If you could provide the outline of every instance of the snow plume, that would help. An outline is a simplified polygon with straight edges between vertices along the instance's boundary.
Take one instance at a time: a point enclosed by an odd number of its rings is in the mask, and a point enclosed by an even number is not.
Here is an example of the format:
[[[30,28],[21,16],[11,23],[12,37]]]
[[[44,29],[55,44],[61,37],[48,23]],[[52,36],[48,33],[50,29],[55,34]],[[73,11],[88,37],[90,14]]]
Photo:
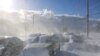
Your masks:
[[[25,20],[25,16],[19,12],[10,12],[4,11],[0,11],[0,35],[3,36],[5,35],[10,36],[17,36],[21,34],[24,34],[26,29],[26,31],[31,31],[32,25],[31,21],[33,21],[29,19],[31,18],[27,19],[27,21]],[[27,24],[27,28],[26,26]]]
[[[0,11],[0,36],[6,36],[4,35],[11,36],[18,36],[25,35],[33,33],[56,33],[66,31],[71,29],[75,30],[73,29],[80,29],[84,27],[85,26],[84,22],[85,24],[85,21],[83,17],[75,15],[56,15],[51,11],[49,11],[45,9],[46,10],[40,11],[27,10],[13,11],[9,11],[11,12],[5,11]],[[65,28],[64,29],[64,30],[61,29]]]

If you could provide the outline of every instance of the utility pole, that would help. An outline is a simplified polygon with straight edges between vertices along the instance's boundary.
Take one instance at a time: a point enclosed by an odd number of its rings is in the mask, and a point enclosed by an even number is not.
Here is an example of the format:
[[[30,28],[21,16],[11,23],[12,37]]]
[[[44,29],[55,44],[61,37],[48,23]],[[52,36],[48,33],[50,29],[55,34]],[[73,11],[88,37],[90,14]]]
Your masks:
[[[89,0],[87,0],[87,18],[86,16],[87,20],[87,28],[86,26],[87,30],[86,29],[87,33],[87,38],[89,38],[89,30],[90,32],[89,27],[90,29],[89,24],[89,16],[90,18],[89,12],[90,14],[89,9]]]

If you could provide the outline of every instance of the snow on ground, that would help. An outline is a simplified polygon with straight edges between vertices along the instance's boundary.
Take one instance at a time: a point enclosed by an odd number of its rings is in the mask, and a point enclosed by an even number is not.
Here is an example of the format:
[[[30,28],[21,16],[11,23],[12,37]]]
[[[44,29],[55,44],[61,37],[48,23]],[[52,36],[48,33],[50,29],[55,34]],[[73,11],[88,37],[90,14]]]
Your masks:
[[[95,37],[94,41],[92,38],[94,37],[89,38],[91,39],[84,39],[84,37],[80,35],[71,34],[67,34],[63,35],[64,34],[58,34],[48,35],[44,34],[42,36],[42,34],[37,37],[35,35],[35,39],[33,35],[33,37],[31,36],[32,37],[28,40],[27,41],[29,42],[27,46],[24,48],[23,52],[21,52],[21,56],[49,56],[49,52],[48,54],[49,50],[47,48],[52,41],[56,42],[57,44],[58,42],[54,40],[58,40],[61,41],[60,44],[60,51],[57,51],[55,55],[56,56],[99,56],[100,54],[100,47],[99,43],[100,43],[99,39],[96,39]],[[61,38],[59,38],[59,35],[60,35]],[[31,39],[32,41],[29,40]],[[49,43],[48,41],[49,38]],[[63,43],[62,41],[63,39]],[[57,45],[56,47],[58,47]],[[33,41],[32,39],[33,38]],[[96,41],[97,40],[99,41]]]
[[[49,56],[49,51],[51,50],[47,48],[51,46],[49,45],[52,45],[52,43],[56,43],[54,44],[55,46],[54,48],[55,52],[55,56],[100,56],[100,46],[99,42],[100,43],[99,35],[100,34],[91,32],[90,34],[90,38],[87,38],[82,35],[78,35],[74,33],[67,33],[61,34],[63,33],[56,34],[58,33],[49,35],[47,34],[32,34],[27,37],[26,36],[26,40],[24,40],[25,44],[26,44],[23,50],[19,50],[22,52],[17,56]],[[10,42],[8,44],[12,43],[16,43],[14,44],[15,46],[15,48],[17,44],[18,45],[23,46],[18,43],[20,43],[19,39],[14,38],[10,38]],[[5,39],[1,40],[3,39],[0,39],[1,43],[0,41],[0,55],[2,51],[2,49],[4,49],[6,48],[2,45],[6,45],[4,44],[8,42],[3,40]],[[17,48],[13,49],[12,50],[9,46],[9,49],[6,51],[9,51],[10,54],[8,55],[12,54],[10,52],[10,51],[13,52],[12,51],[16,52],[17,51],[13,51],[17,49],[18,51],[18,46]],[[60,51],[59,49],[60,46]],[[95,36],[96,34],[96,38]],[[7,38],[6,39],[7,41]],[[2,42],[3,41],[5,42]]]

